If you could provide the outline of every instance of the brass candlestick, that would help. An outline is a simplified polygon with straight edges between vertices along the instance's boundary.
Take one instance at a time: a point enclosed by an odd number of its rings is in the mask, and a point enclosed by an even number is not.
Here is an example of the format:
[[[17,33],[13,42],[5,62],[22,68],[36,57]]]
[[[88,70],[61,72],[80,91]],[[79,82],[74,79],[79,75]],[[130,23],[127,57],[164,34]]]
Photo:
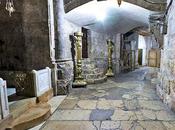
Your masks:
[[[114,74],[112,68],[112,56],[114,44],[113,43],[111,40],[107,40],[108,50],[108,69],[106,75],[106,76],[110,77],[114,76]]]
[[[82,41],[83,33],[79,32],[76,32],[74,35],[75,39],[76,49],[76,56],[75,60],[76,58],[75,73],[75,79],[73,83],[73,86],[83,86],[87,85],[87,84],[82,75]]]

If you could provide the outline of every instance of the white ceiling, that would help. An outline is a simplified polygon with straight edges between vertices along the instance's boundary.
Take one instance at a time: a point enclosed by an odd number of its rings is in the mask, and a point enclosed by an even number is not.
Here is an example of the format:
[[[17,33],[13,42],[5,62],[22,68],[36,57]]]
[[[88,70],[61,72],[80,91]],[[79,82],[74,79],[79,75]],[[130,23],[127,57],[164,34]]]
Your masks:
[[[128,3],[124,2],[123,1],[121,6],[119,7],[117,3],[117,0],[110,0],[106,1],[98,2],[95,0],[93,1],[88,3],[74,9],[66,14],[66,19],[81,26],[91,29],[95,31],[109,33],[125,33],[134,28],[142,26],[148,26],[149,20],[148,21],[149,15],[154,12],[152,12],[148,10],[138,6]],[[102,21],[98,20],[97,16],[105,17],[106,18]]]

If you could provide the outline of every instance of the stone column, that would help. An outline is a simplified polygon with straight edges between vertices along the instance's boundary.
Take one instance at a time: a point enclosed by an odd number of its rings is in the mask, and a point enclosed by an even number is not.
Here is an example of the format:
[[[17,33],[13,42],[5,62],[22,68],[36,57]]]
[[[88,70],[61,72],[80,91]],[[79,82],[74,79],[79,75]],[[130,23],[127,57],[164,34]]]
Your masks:
[[[55,47],[56,57],[57,61],[59,59],[64,59],[66,57],[64,53],[66,48],[66,45],[64,37],[65,17],[64,19],[65,14],[64,9],[64,4],[63,0],[54,0],[54,6],[55,22]]]
[[[64,0],[53,0],[54,4],[54,22],[55,28],[55,54],[56,64],[55,68],[59,69],[58,70],[57,75],[58,73],[58,78],[57,80],[59,85],[57,86],[57,90],[56,90],[58,94],[66,94],[64,93],[62,88],[68,87],[69,88],[72,86],[73,78],[73,62],[72,57],[73,57],[71,52],[73,47],[72,48],[73,43],[71,37],[75,31],[73,28],[69,27],[69,20],[68,22],[65,18],[64,4]],[[67,85],[67,80],[69,84],[68,86]],[[62,82],[65,81],[65,83]]]

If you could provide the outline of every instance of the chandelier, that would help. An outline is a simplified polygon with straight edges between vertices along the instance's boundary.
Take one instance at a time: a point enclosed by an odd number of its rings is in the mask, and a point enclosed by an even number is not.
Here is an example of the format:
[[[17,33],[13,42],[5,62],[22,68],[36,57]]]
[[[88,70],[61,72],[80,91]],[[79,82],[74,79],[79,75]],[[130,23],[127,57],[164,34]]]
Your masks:
[[[14,11],[15,13],[15,9],[14,5],[13,0],[6,0],[5,3],[5,9],[9,12],[9,16],[11,16]],[[2,1],[0,0],[0,3],[1,5],[3,0]]]
[[[121,5],[122,1],[123,0],[117,0],[119,7]]]

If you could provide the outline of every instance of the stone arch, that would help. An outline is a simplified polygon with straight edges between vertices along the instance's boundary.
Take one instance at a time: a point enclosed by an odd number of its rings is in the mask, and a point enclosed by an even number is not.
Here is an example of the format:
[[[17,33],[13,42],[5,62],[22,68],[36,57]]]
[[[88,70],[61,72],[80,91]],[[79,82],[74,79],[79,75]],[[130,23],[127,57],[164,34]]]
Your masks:
[[[154,11],[164,11],[166,8],[166,0],[161,0],[161,2],[155,2],[155,0],[123,0],[123,1],[133,4],[137,5],[149,10]],[[65,11],[66,13],[77,7],[82,5],[91,1],[94,1],[92,0],[64,0],[64,5]]]

